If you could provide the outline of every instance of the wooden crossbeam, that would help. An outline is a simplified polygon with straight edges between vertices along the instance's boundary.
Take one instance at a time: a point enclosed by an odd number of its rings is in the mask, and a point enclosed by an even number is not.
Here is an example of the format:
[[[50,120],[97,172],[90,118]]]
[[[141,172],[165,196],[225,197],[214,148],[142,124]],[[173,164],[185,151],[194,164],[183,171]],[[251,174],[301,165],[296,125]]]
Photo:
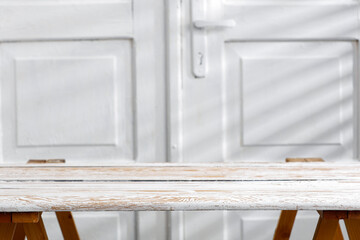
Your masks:
[[[24,240],[26,235],[28,240],[44,240],[48,239],[44,225],[41,216],[41,212],[12,212],[10,213],[0,213],[0,240]],[[65,240],[79,240],[80,238],[75,225],[71,212],[56,212],[57,218],[62,231],[63,236]]]
[[[27,164],[42,164],[57,163],[64,163],[66,162],[65,159],[31,159],[27,161]]]
[[[25,240],[25,234],[28,240],[48,240],[44,225],[42,221],[41,214],[40,212],[13,212],[9,213],[0,213],[0,220],[1,218],[0,227],[0,240]]]
[[[325,161],[321,158],[286,158],[286,162],[323,162]]]
[[[39,222],[41,215],[41,213],[39,212],[9,212],[4,213],[0,213],[0,223],[35,223]]]
[[[4,212],[6,213],[0,213],[0,223],[11,223],[12,221],[11,222],[12,216],[12,214],[10,213]]]
[[[16,212],[12,213],[12,222],[15,223],[37,223],[40,221],[41,217],[41,213],[39,212],[28,212],[24,213],[20,212]]]

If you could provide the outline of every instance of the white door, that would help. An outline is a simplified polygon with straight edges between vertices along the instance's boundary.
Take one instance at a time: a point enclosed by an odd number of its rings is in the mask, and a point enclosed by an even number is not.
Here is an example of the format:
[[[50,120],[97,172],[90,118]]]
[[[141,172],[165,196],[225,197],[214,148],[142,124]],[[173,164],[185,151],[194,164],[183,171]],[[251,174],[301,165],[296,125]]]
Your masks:
[[[164,18],[165,14],[163,2],[156,0],[13,0],[0,0],[1,122],[1,162],[24,163],[29,159],[65,158],[68,163],[78,163],[89,161],[95,164],[105,164],[112,161],[141,162],[165,161],[166,151],[165,121]],[[75,217],[82,239],[135,239],[164,239],[166,234],[165,213],[120,213],[75,213]],[[62,239],[55,217],[51,214],[45,214],[45,221],[50,239]]]
[[[329,161],[344,161],[358,159],[358,80],[359,1],[353,0],[202,0],[184,0],[182,12],[183,20],[183,37],[182,86],[178,100],[181,111],[181,123],[173,127],[179,131],[179,140],[183,150],[178,160],[183,162],[216,161],[234,162],[239,161],[285,161],[285,157],[321,157]],[[186,240],[199,239],[271,239],[279,212],[188,212],[178,218]],[[309,239],[313,232],[313,228],[306,231],[309,235],[294,233],[294,239]],[[302,219],[309,218],[313,221],[302,221],[309,226],[314,224],[313,215],[303,215]]]

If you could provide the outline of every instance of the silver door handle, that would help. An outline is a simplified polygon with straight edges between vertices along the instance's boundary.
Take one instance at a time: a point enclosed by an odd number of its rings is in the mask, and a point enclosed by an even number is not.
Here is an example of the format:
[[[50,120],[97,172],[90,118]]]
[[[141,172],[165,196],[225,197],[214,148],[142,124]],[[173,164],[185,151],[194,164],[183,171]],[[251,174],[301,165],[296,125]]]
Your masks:
[[[197,20],[193,22],[194,27],[200,29],[205,29],[222,28],[229,28],[234,27],[236,26],[236,22],[233,20],[227,20],[211,21],[201,20]]]
[[[207,74],[208,70],[208,54],[207,39],[208,30],[214,30],[228,28],[237,26],[235,20],[231,19],[209,20],[207,20],[211,14],[206,12],[206,2],[209,0],[191,0],[191,20],[189,26],[191,28],[192,42],[192,63],[193,73],[196,78],[205,78]]]

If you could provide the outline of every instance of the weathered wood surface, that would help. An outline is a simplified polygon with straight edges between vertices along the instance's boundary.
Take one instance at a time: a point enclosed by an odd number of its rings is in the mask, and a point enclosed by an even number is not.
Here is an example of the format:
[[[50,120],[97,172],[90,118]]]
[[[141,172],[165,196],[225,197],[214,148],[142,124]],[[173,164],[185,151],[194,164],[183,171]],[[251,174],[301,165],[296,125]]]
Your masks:
[[[306,163],[226,163],[221,164],[217,163],[211,164],[175,164],[165,163],[143,164],[112,165],[106,166],[74,166],[69,164],[27,165],[18,165],[12,166],[0,165],[0,181],[15,180],[24,181],[35,180],[59,180],[63,181],[86,180],[92,180],[96,181],[107,180],[125,180],[129,181],[138,180],[175,180],[179,181],[200,180],[275,180],[336,180],[360,180],[360,163],[334,163],[308,162]]]
[[[272,209],[295,210],[299,209],[310,210],[360,210],[360,163],[350,163],[344,164],[334,163],[252,163],[250,164],[193,164],[189,165],[159,164],[142,164],[104,167],[94,166],[46,165],[0,166],[0,212],[29,211],[52,211],[127,210],[215,210]]]

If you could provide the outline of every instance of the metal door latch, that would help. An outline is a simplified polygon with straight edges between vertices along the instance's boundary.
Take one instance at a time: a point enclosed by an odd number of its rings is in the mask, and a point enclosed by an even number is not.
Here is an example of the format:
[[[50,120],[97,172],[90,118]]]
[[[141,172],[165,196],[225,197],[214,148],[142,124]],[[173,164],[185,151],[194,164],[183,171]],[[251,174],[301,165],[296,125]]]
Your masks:
[[[206,31],[216,29],[228,28],[237,26],[235,20],[224,20],[212,21],[204,20],[206,16],[205,11],[205,0],[191,0],[191,18],[192,24],[191,28],[192,34],[192,57],[193,73],[196,78],[204,78],[207,73],[208,67],[206,39]]]

